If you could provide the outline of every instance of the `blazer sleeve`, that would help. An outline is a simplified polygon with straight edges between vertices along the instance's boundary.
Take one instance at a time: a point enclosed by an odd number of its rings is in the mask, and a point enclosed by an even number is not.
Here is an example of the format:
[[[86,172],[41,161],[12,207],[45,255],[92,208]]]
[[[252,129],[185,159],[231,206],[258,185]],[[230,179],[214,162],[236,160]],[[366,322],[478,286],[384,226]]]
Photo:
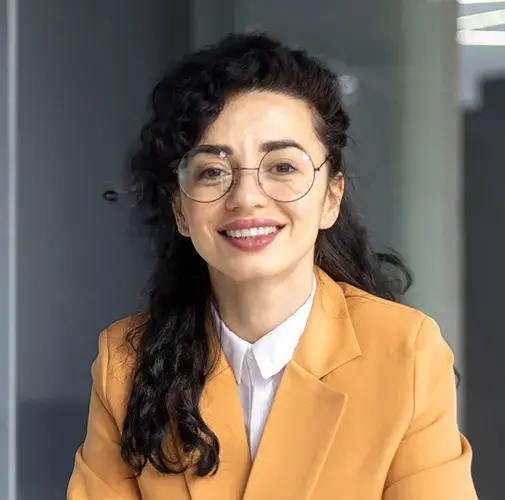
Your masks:
[[[476,500],[477,496],[471,476],[471,448],[465,437],[458,430],[457,417],[456,384],[453,369],[454,357],[449,347],[442,337],[437,324],[426,316],[421,326],[414,344],[414,394],[413,415],[409,426],[398,448],[388,474],[383,500]]]
[[[86,437],[84,442],[76,452],[74,467],[67,489],[67,500],[140,500],[141,496],[135,479],[131,479],[134,473],[121,458],[120,449],[120,434],[116,421],[112,415],[107,398],[107,381],[109,358],[107,331],[103,331],[100,336],[99,343],[99,353],[92,366],[92,389],[90,402]]]

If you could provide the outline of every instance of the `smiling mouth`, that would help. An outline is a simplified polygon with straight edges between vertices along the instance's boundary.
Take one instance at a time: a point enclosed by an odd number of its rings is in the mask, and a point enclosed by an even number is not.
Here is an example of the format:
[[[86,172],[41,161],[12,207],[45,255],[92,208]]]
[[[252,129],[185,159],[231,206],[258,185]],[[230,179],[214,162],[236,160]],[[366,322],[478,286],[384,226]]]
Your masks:
[[[221,234],[230,238],[237,239],[250,239],[255,238],[261,236],[265,236],[276,233],[284,227],[282,226],[260,226],[262,227],[257,227],[242,229],[235,229],[220,231]]]

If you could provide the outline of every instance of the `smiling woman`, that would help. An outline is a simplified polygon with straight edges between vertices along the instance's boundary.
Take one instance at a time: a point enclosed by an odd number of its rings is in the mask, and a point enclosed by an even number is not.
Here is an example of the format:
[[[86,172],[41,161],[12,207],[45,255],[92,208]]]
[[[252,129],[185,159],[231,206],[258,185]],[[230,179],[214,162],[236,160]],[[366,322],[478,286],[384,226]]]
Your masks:
[[[87,436],[77,455],[68,490],[68,500],[114,499],[329,500],[337,493],[347,500],[468,500],[476,498],[470,471],[471,447],[457,427],[453,357],[435,322],[420,312],[398,304],[411,276],[398,255],[375,252],[351,205],[342,161],[350,119],[342,106],[338,77],[302,50],[293,50],[262,34],[229,35],[218,44],[184,57],[154,88],[151,119],[142,130],[141,145],[131,164],[133,190],[139,193],[139,207],[147,209],[154,224],[158,254],[147,312],[115,322],[100,335],[98,356],[93,366],[93,383]]]

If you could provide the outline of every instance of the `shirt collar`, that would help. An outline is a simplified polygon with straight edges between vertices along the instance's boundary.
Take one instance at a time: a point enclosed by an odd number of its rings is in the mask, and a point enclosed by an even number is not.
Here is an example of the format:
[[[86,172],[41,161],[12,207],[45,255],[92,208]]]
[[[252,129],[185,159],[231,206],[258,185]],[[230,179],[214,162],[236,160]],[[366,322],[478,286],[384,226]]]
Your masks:
[[[222,322],[215,311],[218,328],[221,334],[221,345],[228,361],[233,370],[237,383],[241,383],[244,363],[247,351],[251,349],[263,379],[268,380],[283,369],[291,359],[302,335],[306,325],[312,306],[316,289],[316,280],[314,276],[312,292],[308,299],[296,312],[273,330],[252,344],[239,337]]]

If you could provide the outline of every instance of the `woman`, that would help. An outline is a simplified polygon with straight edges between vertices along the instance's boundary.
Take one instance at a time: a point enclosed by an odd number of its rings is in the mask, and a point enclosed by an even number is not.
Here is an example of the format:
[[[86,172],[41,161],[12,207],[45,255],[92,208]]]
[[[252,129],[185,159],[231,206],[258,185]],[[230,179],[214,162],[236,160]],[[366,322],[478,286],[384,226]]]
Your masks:
[[[154,224],[158,253],[148,312],[116,322],[100,335],[98,356],[92,368],[93,381],[87,437],[78,451],[68,490],[69,500],[141,499],[222,500],[322,500],[340,498],[347,500],[460,500],[476,498],[470,472],[471,448],[457,428],[453,356],[433,320],[397,302],[404,290],[395,270],[411,281],[399,257],[373,252],[366,231],[353,213],[345,188],[342,156],[350,119],[343,109],[337,77],[318,61],[299,50],[292,50],[263,35],[230,35],[216,45],[185,57],[154,89],[151,119],[142,132],[142,145],[132,162],[134,185]]]

